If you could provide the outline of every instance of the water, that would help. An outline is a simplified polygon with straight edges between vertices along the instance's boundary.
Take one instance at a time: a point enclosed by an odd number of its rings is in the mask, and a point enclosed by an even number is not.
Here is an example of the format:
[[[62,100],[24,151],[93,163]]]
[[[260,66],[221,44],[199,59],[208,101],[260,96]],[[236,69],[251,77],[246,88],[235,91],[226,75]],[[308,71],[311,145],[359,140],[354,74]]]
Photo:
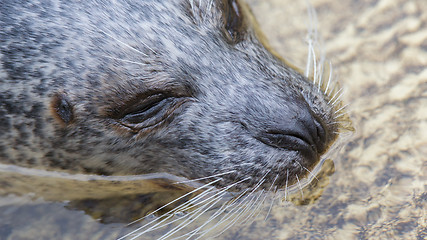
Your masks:
[[[278,211],[276,218],[280,223],[270,236],[280,239],[427,239],[427,233],[427,96],[427,7],[422,0],[416,1],[349,1],[320,0],[312,2],[318,13],[319,28],[324,39],[326,54],[333,62],[337,74],[346,90],[344,101],[350,103],[350,114],[356,129],[354,138],[335,161],[335,172],[321,198],[313,204],[305,206],[289,206]],[[300,56],[305,47],[297,41],[304,38],[305,19],[305,2],[289,4],[289,1],[276,0],[274,1],[252,1],[258,19],[272,44],[282,56],[288,57],[299,66],[303,66],[305,59]]]
[[[317,10],[320,30],[323,37],[326,54],[333,63],[335,72],[346,90],[343,100],[350,103],[350,114],[356,129],[353,139],[334,160],[335,166],[330,166],[329,177],[322,178],[313,192],[303,194],[307,201],[298,201],[301,197],[293,196],[294,203],[275,203],[266,221],[261,214],[250,224],[230,229],[222,235],[222,239],[427,239],[427,214],[427,67],[427,5],[422,1],[391,0],[375,1],[351,1],[313,0],[312,4]],[[82,206],[70,203],[67,189],[62,198],[53,193],[57,201],[48,201],[33,195],[1,195],[0,200],[0,240],[4,235],[10,239],[114,239],[126,232],[125,223],[110,222],[102,217],[99,212],[86,212]],[[273,0],[249,0],[263,30],[274,49],[297,66],[305,67],[306,46],[304,42],[307,18],[305,1]],[[35,179],[22,179],[22,187],[28,187]],[[131,211],[142,207],[128,204]],[[46,182],[40,185],[41,192],[46,188]],[[117,205],[113,200],[107,208]],[[67,184],[59,184],[59,188],[66,188]],[[121,213],[123,209],[110,210]]]

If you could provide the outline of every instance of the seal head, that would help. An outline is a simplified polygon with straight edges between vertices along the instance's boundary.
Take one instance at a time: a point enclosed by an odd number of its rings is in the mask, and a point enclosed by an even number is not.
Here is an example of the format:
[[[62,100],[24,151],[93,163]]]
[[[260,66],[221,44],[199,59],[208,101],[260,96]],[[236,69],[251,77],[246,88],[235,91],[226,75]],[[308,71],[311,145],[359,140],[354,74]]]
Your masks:
[[[40,4],[32,0],[19,4],[15,1],[3,0],[0,9],[0,145],[0,162],[24,166],[108,175],[141,174],[163,172],[194,179],[225,173],[217,184],[226,186],[239,181],[238,189],[260,184],[265,187],[290,185],[309,173],[336,137],[335,111],[328,96],[297,70],[291,67],[269,50],[246,5],[236,0],[201,1],[198,5],[189,0],[139,1],[44,1]]]

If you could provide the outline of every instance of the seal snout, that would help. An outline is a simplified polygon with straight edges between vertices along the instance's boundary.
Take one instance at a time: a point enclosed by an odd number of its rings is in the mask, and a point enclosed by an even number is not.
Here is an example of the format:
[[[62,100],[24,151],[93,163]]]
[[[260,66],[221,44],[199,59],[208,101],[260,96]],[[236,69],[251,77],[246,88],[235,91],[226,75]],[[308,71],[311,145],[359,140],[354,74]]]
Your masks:
[[[270,122],[269,126],[263,131],[259,132],[255,138],[267,145],[274,147],[293,151],[297,151],[307,158],[315,160],[326,150],[327,133],[321,119],[314,115],[310,109],[306,109],[301,112],[301,108],[298,113],[292,117],[284,117],[279,120]]]

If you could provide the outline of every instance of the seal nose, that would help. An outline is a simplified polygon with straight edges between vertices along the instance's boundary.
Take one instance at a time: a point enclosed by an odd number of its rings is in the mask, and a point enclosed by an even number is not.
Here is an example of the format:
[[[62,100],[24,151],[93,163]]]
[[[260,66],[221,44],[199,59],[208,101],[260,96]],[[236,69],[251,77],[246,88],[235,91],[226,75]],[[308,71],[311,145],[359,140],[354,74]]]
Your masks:
[[[257,138],[260,141],[270,146],[298,151],[304,154],[308,154],[311,156],[316,157],[324,152],[326,147],[326,131],[321,119],[313,114],[310,109],[306,108],[303,112],[300,108],[297,114],[292,117],[286,116],[282,117],[282,119],[271,122],[265,131],[260,133]]]

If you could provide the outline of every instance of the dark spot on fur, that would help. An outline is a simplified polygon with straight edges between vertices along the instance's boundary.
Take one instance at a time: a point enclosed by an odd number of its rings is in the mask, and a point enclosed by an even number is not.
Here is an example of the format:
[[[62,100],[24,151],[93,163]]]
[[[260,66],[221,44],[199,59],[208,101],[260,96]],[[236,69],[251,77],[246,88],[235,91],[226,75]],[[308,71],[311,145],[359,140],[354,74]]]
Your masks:
[[[0,132],[5,133],[9,130],[11,126],[11,122],[9,117],[7,115],[6,117],[6,112],[0,110]]]
[[[50,151],[46,153],[45,156],[47,158],[52,158],[54,156],[54,152],[52,151]]]
[[[73,120],[74,119],[73,108],[69,100],[66,95],[62,93],[57,93],[52,99],[51,105],[54,116],[59,120],[66,125],[70,124]]]

